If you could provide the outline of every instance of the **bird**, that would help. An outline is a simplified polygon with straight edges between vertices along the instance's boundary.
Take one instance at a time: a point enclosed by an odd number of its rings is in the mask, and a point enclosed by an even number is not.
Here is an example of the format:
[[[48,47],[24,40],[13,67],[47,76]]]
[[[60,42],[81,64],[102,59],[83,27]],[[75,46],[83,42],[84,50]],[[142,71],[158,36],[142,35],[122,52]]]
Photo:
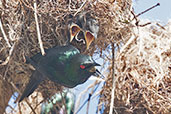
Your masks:
[[[92,58],[91,56],[82,54],[80,52],[78,49],[71,45],[68,45],[64,46],[56,46],[45,50],[46,54],[47,55],[43,56],[39,53],[30,58],[26,56],[26,63],[31,64],[35,69],[35,70],[31,76],[29,81],[20,98],[19,102],[20,102],[26,97],[27,97],[34,92],[34,91],[42,81],[48,79],[56,83],[69,88],[72,88],[87,81],[90,76],[96,74],[97,70],[96,70],[95,66],[100,66],[100,64],[96,63]]]
[[[74,16],[69,17],[72,18],[67,20],[71,20],[68,23],[68,28],[67,32],[69,40],[69,43],[73,45],[78,48],[81,52],[83,52],[88,49],[89,49],[89,48],[91,44],[97,37],[99,30],[99,25],[98,21],[89,14],[90,13],[84,12],[79,13],[77,16],[74,17]]]

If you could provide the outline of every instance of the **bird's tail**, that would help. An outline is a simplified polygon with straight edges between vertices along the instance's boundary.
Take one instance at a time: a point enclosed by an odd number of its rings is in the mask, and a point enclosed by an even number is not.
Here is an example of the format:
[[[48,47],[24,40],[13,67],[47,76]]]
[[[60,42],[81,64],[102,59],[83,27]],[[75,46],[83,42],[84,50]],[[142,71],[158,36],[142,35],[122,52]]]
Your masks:
[[[37,70],[35,71],[34,72],[31,77],[28,84],[27,85],[21,97],[20,98],[19,102],[20,102],[26,97],[27,97],[34,92],[34,91],[38,86],[44,79],[42,75],[41,77],[41,72],[40,74]]]

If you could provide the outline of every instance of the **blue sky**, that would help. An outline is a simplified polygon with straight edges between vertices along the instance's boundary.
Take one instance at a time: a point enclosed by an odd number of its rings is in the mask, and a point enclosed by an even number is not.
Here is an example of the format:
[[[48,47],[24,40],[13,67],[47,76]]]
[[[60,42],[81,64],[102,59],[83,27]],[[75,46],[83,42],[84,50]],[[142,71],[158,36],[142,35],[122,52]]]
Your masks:
[[[171,16],[171,0],[134,0],[134,4],[133,6],[136,14],[137,14],[145,10],[158,3],[160,3],[160,6],[153,9],[140,16],[139,18],[144,19],[148,19],[153,21],[157,21],[156,20],[166,24],[169,18],[170,20]]]

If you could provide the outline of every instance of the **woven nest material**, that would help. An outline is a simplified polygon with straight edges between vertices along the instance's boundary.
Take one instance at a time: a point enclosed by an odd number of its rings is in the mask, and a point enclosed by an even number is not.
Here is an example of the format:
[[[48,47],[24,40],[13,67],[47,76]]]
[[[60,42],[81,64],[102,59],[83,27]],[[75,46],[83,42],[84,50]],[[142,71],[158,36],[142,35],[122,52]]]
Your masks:
[[[83,12],[85,12],[89,14],[99,22],[99,32],[97,38],[86,52],[90,55],[99,54],[101,58],[103,58],[106,63],[114,61],[111,57],[111,51],[109,50],[109,46],[114,43],[118,45],[122,44],[123,46],[121,51],[117,53],[115,63],[115,96],[114,109],[121,112],[128,109],[130,113],[142,107],[146,111],[155,113],[158,109],[161,112],[167,113],[170,108],[170,100],[169,95],[170,89],[169,84],[171,71],[170,66],[170,43],[169,41],[170,33],[160,28],[154,28],[157,26],[152,26],[153,28],[144,27],[139,29],[139,33],[134,30],[136,26],[132,21],[134,18],[131,12],[132,10],[132,1],[130,0],[68,0],[49,1],[45,0],[37,0],[37,2],[30,0],[13,0],[9,1],[2,1],[0,4],[0,19],[1,23],[0,42],[0,87],[3,85],[0,90],[4,93],[0,95],[0,99],[3,112],[8,102],[14,91],[21,93],[25,87],[32,73],[33,69],[32,67],[24,62],[24,56],[26,55],[30,57],[37,53],[42,51],[42,47],[40,50],[40,43],[37,35],[40,31],[43,48],[43,49],[47,49],[56,45],[66,45],[68,24],[70,15],[74,17]],[[112,85],[112,80],[113,66],[107,65],[109,72],[106,83],[102,89],[99,110],[101,109],[101,104],[105,104],[105,113],[108,113],[110,106]],[[62,90],[61,86],[55,84],[50,81],[45,81],[37,90],[43,94],[44,100],[45,100],[60,90]],[[39,26],[39,31],[36,27],[37,23]],[[106,56],[106,52],[109,52],[109,56]],[[36,16],[38,17],[38,21],[36,20]],[[123,110],[119,108],[123,106]]]
[[[129,40],[123,47],[120,53],[117,53],[117,56],[115,62],[116,67],[115,72],[115,87],[114,110],[119,113],[135,113],[139,114],[152,113],[156,114],[159,113],[168,114],[171,110],[171,89],[170,85],[171,77],[171,33],[171,24],[166,25],[165,28],[161,28],[154,24],[149,26],[147,26],[134,31],[134,35]],[[101,95],[103,96],[101,99],[101,104],[105,103],[106,108],[105,113],[108,113],[110,108],[111,96],[110,94],[112,90],[112,76],[114,76],[110,73],[107,79],[106,84],[103,88]]]
[[[131,4],[125,5],[119,0],[117,4],[112,4],[108,2],[102,1],[98,2],[94,1],[87,1],[89,2],[81,1],[72,1],[71,3],[67,1],[58,1],[54,2],[40,1],[37,2],[37,14],[39,18],[39,24],[42,42],[45,49],[52,47],[55,45],[65,45],[66,35],[63,31],[65,31],[67,26],[67,17],[70,15],[76,15],[81,12],[91,12],[90,14],[99,21],[100,27],[99,35],[97,41],[95,41],[97,45],[101,50],[108,46],[112,40],[114,42],[119,42],[128,37],[131,36],[126,32],[131,30],[124,25],[129,25],[123,22],[129,19],[129,15],[124,14],[130,10],[123,7],[130,7]],[[1,31],[0,37],[1,35],[0,53],[1,61],[0,59],[1,65],[0,63],[1,76],[6,79],[10,79],[15,84],[25,84],[32,71],[28,66],[28,65],[24,63],[24,55],[31,56],[39,52],[40,52],[40,48],[38,40],[35,17],[34,16],[34,1],[27,1],[21,0],[23,1],[4,1],[1,5],[1,20],[5,33],[4,35]],[[5,35],[6,35],[7,39],[4,39]],[[89,49],[92,50],[94,51],[96,49]]]

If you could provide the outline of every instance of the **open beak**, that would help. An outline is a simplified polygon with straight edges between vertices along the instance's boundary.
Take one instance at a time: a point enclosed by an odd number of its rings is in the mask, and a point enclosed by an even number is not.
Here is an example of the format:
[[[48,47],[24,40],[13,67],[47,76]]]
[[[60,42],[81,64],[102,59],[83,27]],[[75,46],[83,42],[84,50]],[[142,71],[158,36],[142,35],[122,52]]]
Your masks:
[[[96,70],[95,66],[101,66],[101,65],[95,62],[94,61],[93,67],[88,71],[93,72],[95,72],[93,73],[97,72],[97,68]]]
[[[77,34],[81,31],[81,29],[78,25],[74,24],[72,24],[70,28],[70,42],[72,42],[72,41]],[[86,30],[85,34],[84,38],[85,36],[86,46],[88,50],[89,48],[89,47],[95,38],[93,34],[91,32],[87,31]]]
[[[95,66],[102,66],[100,64],[95,62],[94,65]]]
[[[81,31],[79,30],[81,30],[79,26],[75,24],[72,24],[70,28],[70,41],[71,43],[77,33]]]
[[[100,71],[96,69],[95,75],[93,75],[97,77],[100,76],[100,78],[104,79],[105,78],[101,73]]]
[[[85,33],[85,37],[87,49],[89,49],[89,47],[94,39],[95,39],[91,32],[86,31],[88,32]]]

